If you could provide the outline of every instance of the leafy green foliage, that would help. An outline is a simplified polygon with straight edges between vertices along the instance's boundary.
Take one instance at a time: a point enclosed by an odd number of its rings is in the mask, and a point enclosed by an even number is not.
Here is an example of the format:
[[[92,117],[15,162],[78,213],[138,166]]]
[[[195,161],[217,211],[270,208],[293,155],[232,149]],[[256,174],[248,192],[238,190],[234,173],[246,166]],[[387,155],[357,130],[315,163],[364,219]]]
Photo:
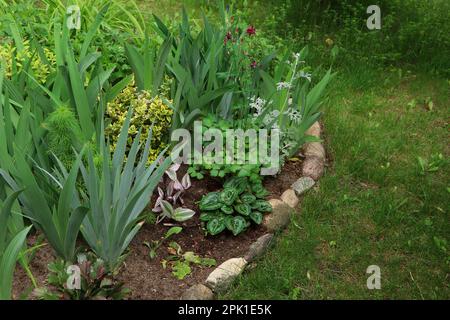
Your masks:
[[[231,206],[235,201],[238,196],[239,192],[238,189],[232,188],[225,188],[220,194],[220,201],[224,204],[228,206]]]
[[[174,209],[174,207],[178,202],[182,205],[184,204],[183,195],[191,186],[191,181],[188,173],[186,173],[181,180],[181,182],[179,181],[177,172],[180,167],[181,163],[173,163],[165,172],[165,177],[167,177],[169,181],[166,188],[166,192],[165,193],[161,187],[158,187],[158,192],[159,196],[155,202],[155,207],[151,210],[154,212],[161,212],[156,221],[156,223],[161,222],[165,217],[180,222],[190,219],[196,213],[192,210],[187,208],[179,207]]]
[[[252,203],[250,203],[251,208],[261,212],[270,212],[272,211],[272,207],[271,206],[267,201],[258,199],[260,200],[257,200]]]
[[[255,33],[250,31],[251,27],[244,22],[239,20],[239,15],[234,15],[231,7],[225,11],[224,1],[220,1],[218,6],[220,14],[219,24],[213,23],[204,14],[201,29],[196,33],[196,25],[190,22],[186,10],[182,11],[182,21],[176,29],[177,33],[155,16],[156,28],[157,33],[167,41],[171,41],[173,54],[169,55],[167,67],[170,73],[177,81],[172,91],[175,113],[174,112],[173,128],[184,127],[189,127],[196,118],[212,114],[219,119],[230,119],[243,114],[242,105],[247,99],[247,95],[252,91],[256,81],[255,72],[257,68],[266,69],[274,55],[269,55],[260,59],[253,54]]]
[[[173,110],[168,106],[169,102],[164,96],[156,95],[152,97],[149,91],[139,91],[133,81],[117,95],[115,99],[107,104],[106,115],[109,123],[106,127],[105,132],[107,137],[111,141],[113,149],[115,149],[121,129],[125,121],[128,110],[131,105],[134,109],[134,113],[130,123],[129,133],[129,138],[127,142],[127,150],[131,149],[132,141],[140,129],[140,143],[144,144],[150,132],[152,137],[148,163],[153,162],[158,156],[160,152],[166,148],[167,144],[167,136],[170,129]]]
[[[250,204],[255,202],[256,200],[256,196],[250,193],[245,193],[240,196],[240,200],[245,204]]]
[[[240,216],[229,216],[225,218],[225,224],[228,230],[230,230],[235,236],[239,234],[245,230],[248,225],[248,222],[244,217]]]
[[[257,224],[261,224],[263,218],[262,213],[267,213],[273,211],[270,203],[262,199],[266,196],[267,191],[260,185],[256,188],[259,192],[258,196],[252,193],[253,192],[248,179],[244,177],[233,177],[224,182],[224,189],[220,192],[212,192],[203,196],[199,203],[199,207],[202,212],[200,218],[201,221],[206,222],[206,232],[212,235],[217,235],[226,229],[232,232],[235,236],[239,234],[249,227],[252,221]]]
[[[180,233],[183,230],[182,227],[171,227],[166,233],[162,239],[158,241],[159,240],[154,240],[153,239],[151,243],[147,242],[143,242],[145,243],[143,244],[149,248],[149,256],[152,260],[153,259],[157,256],[157,251],[159,247],[163,244],[163,242],[167,240],[173,236]]]
[[[216,210],[220,208],[221,208],[223,204],[219,201],[221,197],[219,192],[212,192],[202,197],[202,198],[199,204],[200,211],[201,210],[209,211]]]
[[[140,54],[137,48],[128,44],[125,45],[125,50],[130,64],[133,70],[135,77],[137,86],[140,91],[144,90],[152,92],[156,94],[160,88],[164,77],[167,59],[171,50],[172,39],[170,37],[165,40],[158,51],[154,43],[152,44],[147,36],[145,39],[142,50],[144,54]]]
[[[63,299],[78,300],[105,299],[112,299],[116,300],[123,299],[130,291],[124,288],[122,283],[115,280],[112,274],[108,272],[103,260],[97,258],[91,253],[77,255],[77,264],[70,264],[61,260],[56,260],[48,265],[49,272],[47,283],[49,287],[42,287],[35,289],[33,293],[36,298],[43,300],[59,300]],[[76,276],[76,273],[79,269],[80,283],[80,287],[73,289],[67,288],[67,282],[73,280],[69,277]]]
[[[181,246],[175,242],[171,242],[169,245],[168,250],[171,255],[167,257],[167,260],[163,260],[161,261],[164,267],[166,267],[168,260],[170,264],[172,269],[172,273],[177,279],[182,280],[187,276],[191,274],[192,270],[191,265],[196,265],[209,267],[217,265],[215,259],[211,258],[201,257],[197,255],[192,251],[187,251],[183,253]]]
[[[240,214],[244,216],[249,216],[249,215],[251,212],[252,208],[250,204],[242,203],[238,203],[238,204],[234,206],[235,211]]]
[[[11,293],[14,271],[18,257],[24,246],[26,239],[26,237],[32,226],[30,226],[20,231],[16,234],[11,236],[8,230],[8,225],[10,225],[13,205],[21,191],[19,191],[11,194],[4,202],[0,201],[0,300],[4,300],[11,299]]]
[[[83,141],[81,130],[73,112],[69,107],[61,106],[49,115],[45,123],[45,126],[48,131],[47,141],[49,150],[49,153],[55,154],[65,167],[70,168],[75,156],[73,149],[80,150],[81,141]]]
[[[47,48],[42,49],[44,57],[41,59],[39,55],[33,55],[30,46],[30,40],[23,40],[23,48],[19,52],[14,46],[12,42],[6,42],[0,46],[0,63],[5,64],[5,74],[7,78],[11,78],[16,74],[22,72],[28,66],[27,70],[32,73],[39,82],[43,84],[46,82],[49,75],[54,69],[55,57],[54,53]]]
[[[337,63],[345,69],[352,70],[352,66],[356,62],[377,68],[408,64],[425,70],[448,75],[450,71],[450,65],[445,53],[449,50],[450,42],[446,35],[450,33],[448,23],[450,4],[447,0],[426,1],[416,0],[381,0],[376,3],[381,9],[381,30],[367,30],[366,20],[370,15],[366,13],[367,7],[375,3],[367,0],[358,1],[346,0],[336,1],[328,0],[324,1],[302,0],[283,2],[271,0],[265,1],[265,6],[257,6],[257,0],[240,3],[241,12],[261,27],[266,33],[272,42],[279,43],[285,40],[299,47],[309,44],[315,45],[316,57],[318,61],[328,58],[333,48],[339,47],[340,54]],[[302,12],[302,19],[298,19],[298,12]]]
[[[280,146],[282,159],[292,157],[304,143],[308,142],[317,141],[317,138],[307,135],[306,131],[321,117],[320,106],[326,93],[326,88],[334,76],[330,69],[311,89],[312,76],[307,67],[302,66],[308,54],[308,48],[304,47],[300,52],[293,54],[292,60],[287,53],[281,58],[281,62],[276,65],[272,76],[262,70],[258,71],[262,80],[257,97],[252,97],[250,106],[255,111],[254,118],[255,123],[261,127],[276,129],[280,130]]]
[[[25,155],[20,151],[16,149],[16,165],[12,176],[0,169],[0,173],[14,191],[24,190],[19,196],[20,201],[23,205],[24,213],[46,236],[49,242],[58,255],[67,261],[73,261],[75,254],[75,246],[81,223],[87,212],[87,208],[82,206],[78,197],[76,186],[81,160],[81,155],[78,156],[69,173],[61,162],[60,167],[53,175],[39,166],[35,168],[39,171],[34,175],[26,160]],[[52,192],[50,197],[46,192]]]
[[[223,139],[221,153],[215,150],[211,152],[210,157],[221,161],[206,161],[202,164],[193,164],[189,167],[188,172],[192,178],[203,179],[206,173],[213,177],[223,178],[231,175],[233,176],[246,177],[258,184],[261,182],[260,172],[262,165],[258,163],[243,163],[239,158],[239,145],[236,141],[241,138],[238,134],[230,136],[231,141],[227,140],[226,130],[231,129],[239,129],[242,124],[246,128],[251,128],[250,126],[256,127],[249,123],[247,124],[237,121],[221,119],[211,114],[202,119],[202,133],[210,129],[215,130],[220,129]],[[244,152],[248,154],[251,151],[249,138],[242,141],[244,145]],[[211,142],[203,141],[203,150],[210,145]],[[232,149],[228,150],[227,143],[232,143]],[[233,152],[233,158],[229,158]]]
[[[150,201],[150,197],[171,162],[170,158],[164,160],[162,164],[158,166],[162,153],[151,165],[147,167],[151,138],[150,133],[140,158],[136,158],[140,148],[140,132],[136,136],[128,153],[128,159],[124,165],[125,155],[132,110],[130,109],[120,134],[114,153],[111,155],[110,146],[105,144],[104,136],[102,134],[100,152],[103,158],[100,168],[95,165],[92,152],[88,152],[87,166],[81,164],[81,171],[86,188],[84,200],[88,203],[90,209],[82,226],[82,232],[85,239],[93,250],[105,263],[109,270],[115,270],[120,262],[121,256],[144,222],[138,222],[140,215]]]
[[[179,207],[175,209],[173,207],[171,203],[165,200],[160,200],[161,204],[162,212],[162,216],[173,220],[178,222],[182,222],[186,221],[190,219],[195,215],[195,211],[191,210],[191,209]]]
[[[0,256],[0,300],[6,300],[11,298],[11,292],[12,288],[13,276],[15,270],[16,262],[18,258],[19,254],[23,247],[26,241],[26,237],[31,228],[31,225],[25,229],[19,232],[8,244],[4,251]]]

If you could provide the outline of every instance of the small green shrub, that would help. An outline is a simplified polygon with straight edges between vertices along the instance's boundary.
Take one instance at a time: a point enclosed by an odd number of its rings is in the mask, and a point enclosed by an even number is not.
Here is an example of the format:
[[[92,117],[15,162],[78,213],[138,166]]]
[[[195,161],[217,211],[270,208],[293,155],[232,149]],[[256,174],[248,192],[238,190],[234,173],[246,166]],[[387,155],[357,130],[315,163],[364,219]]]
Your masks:
[[[79,150],[82,144],[82,136],[78,121],[75,116],[74,112],[68,106],[61,106],[49,115],[44,125],[48,131],[47,140],[49,153],[54,153],[66,168],[70,168],[75,157],[73,149]]]
[[[131,148],[132,142],[137,133],[141,130],[140,141],[144,145],[151,129],[152,135],[151,146],[148,161],[150,163],[154,161],[162,150],[167,146],[166,140],[170,129],[172,119],[173,111],[167,103],[171,103],[161,95],[151,96],[150,92],[146,91],[142,91],[138,92],[137,88],[132,82],[111,102],[107,106],[106,114],[111,123],[106,127],[105,132],[115,150],[120,131],[123,125],[130,105],[134,111],[128,133],[129,135],[127,142],[127,149]]]

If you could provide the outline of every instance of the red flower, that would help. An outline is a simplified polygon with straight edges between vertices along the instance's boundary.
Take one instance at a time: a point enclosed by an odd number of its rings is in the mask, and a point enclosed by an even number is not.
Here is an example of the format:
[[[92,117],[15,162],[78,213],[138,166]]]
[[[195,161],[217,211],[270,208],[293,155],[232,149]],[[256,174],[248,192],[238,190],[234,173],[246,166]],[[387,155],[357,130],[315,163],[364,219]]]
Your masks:
[[[249,26],[246,31],[249,36],[251,36],[256,34],[256,30],[253,26]]]
[[[253,60],[250,65],[251,68],[255,69],[257,66],[257,62],[254,60]]]
[[[225,45],[228,41],[229,40],[233,39],[232,38],[232,36],[231,32],[228,31],[224,39],[224,43]]]

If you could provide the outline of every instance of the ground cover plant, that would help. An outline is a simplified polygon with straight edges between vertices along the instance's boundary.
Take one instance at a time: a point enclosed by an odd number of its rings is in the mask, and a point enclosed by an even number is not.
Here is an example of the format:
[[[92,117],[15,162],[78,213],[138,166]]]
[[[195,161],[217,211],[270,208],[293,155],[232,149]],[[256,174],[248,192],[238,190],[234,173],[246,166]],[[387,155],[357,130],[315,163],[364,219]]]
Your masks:
[[[219,192],[213,192],[203,196],[199,203],[199,208],[202,212],[200,219],[206,223],[206,229],[209,234],[214,235],[218,234],[226,229],[232,232],[235,236],[244,231],[252,223],[260,225],[263,219],[263,214],[271,211],[273,207],[264,199],[268,192],[264,188],[261,183],[250,183],[247,177],[238,177],[229,178],[224,184],[224,189]]]

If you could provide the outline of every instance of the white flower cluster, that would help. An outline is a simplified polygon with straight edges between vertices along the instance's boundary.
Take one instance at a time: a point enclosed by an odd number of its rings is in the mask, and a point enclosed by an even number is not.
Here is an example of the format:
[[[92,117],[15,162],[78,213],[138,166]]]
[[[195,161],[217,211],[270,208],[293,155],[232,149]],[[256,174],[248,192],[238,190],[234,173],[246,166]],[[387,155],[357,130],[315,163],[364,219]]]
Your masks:
[[[258,98],[254,97],[251,97],[250,100],[250,104],[249,104],[252,109],[255,109],[254,117],[258,117],[262,113],[264,105],[266,104],[266,100],[263,99],[259,97]]]
[[[275,120],[280,116],[280,112],[278,110],[274,110],[272,111],[264,117],[263,123],[267,126],[274,122],[272,125],[272,129],[279,129],[279,127],[277,123],[273,121]]]
[[[302,115],[301,115],[300,111],[297,110],[292,108],[290,108],[283,114],[286,114],[289,118],[292,121],[298,124],[299,123],[300,123],[302,119]]]
[[[311,77],[312,77],[311,73],[305,73],[302,69],[299,73],[299,77],[302,78],[306,78],[310,83],[311,81]]]
[[[280,91],[284,89],[290,89],[291,87],[291,83],[287,82],[280,82],[278,83],[277,84],[277,91]]]
[[[300,53],[293,53],[293,57],[296,63],[305,63],[305,61],[303,60],[299,60],[300,58]]]

